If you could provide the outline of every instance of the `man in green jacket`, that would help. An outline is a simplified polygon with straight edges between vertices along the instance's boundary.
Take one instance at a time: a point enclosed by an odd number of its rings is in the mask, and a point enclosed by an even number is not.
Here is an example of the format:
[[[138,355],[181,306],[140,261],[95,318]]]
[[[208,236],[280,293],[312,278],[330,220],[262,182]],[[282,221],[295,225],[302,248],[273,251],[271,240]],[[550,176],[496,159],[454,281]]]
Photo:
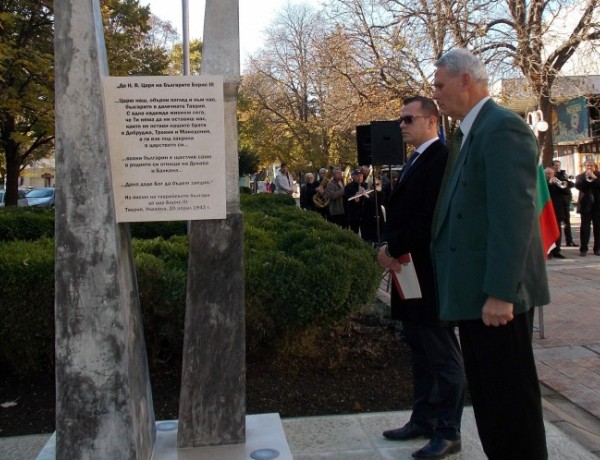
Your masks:
[[[478,428],[484,450],[489,459],[548,459],[539,386],[531,342],[534,307],[549,303],[549,292],[536,206],[538,144],[531,130],[519,116],[499,106],[489,98],[487,73],[482,61],[466,49],[453,49],[435,62],[434,96],[443,114],[460,121],[461,136],[453,136],[457,145],[448,161],[447,181],[438,201],[432,229],[432,254],[440,304],[440,320],[458,320],[462,352]]]

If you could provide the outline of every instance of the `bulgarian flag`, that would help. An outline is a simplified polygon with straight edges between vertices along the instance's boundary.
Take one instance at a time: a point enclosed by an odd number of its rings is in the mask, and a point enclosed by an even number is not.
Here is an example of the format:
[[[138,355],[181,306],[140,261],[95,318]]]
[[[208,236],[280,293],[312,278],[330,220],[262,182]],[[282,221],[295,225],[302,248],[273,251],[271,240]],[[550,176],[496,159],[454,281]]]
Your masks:
[[[555,247],[555,243],[560,235],[560,228],[557,221],[546,180],[543,166],[540,161],[538,168],[537,191],[537,208],[543,247],[546,255]]]

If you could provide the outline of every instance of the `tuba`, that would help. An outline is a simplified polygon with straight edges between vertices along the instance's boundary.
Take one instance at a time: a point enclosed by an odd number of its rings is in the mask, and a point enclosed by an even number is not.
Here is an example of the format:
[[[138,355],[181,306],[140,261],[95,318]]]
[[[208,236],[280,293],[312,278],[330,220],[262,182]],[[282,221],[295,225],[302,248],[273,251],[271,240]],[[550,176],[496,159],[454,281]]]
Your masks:
[[[323,209],[327,207],[329,203],[329,198],[324,195],[317,192],[313,196],[313,202],[317,208]],[[328,183],[331,179],[333,175],[333,168],[330,168],[326,176],[321,179],[319,186],[325,189]]]

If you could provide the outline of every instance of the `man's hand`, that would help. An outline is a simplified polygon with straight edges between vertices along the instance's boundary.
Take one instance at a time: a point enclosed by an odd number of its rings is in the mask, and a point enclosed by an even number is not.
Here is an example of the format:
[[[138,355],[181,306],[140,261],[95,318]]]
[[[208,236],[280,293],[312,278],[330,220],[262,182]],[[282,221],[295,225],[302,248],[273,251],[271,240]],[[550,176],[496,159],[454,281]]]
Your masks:
[[[488,297],[482,309],[482,320],[486,326],[502,326],[513,320],[513,304],[493,297]]]
[[[402,268],[402,264],[396,258],[389,256],[386,252],[387,246],[383,246],[379,248],[377,258],[379,264],[384,268],[394,271],[400,272]]]

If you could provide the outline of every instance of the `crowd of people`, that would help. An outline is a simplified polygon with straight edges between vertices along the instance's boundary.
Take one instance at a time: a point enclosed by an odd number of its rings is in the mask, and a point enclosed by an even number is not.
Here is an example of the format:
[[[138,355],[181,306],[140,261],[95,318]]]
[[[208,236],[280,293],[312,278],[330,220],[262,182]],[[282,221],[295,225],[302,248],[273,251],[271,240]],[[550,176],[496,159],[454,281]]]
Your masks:
[[[311,172],[305,174],[304,183],[300,189],[300,208],[319,213],[327,220],[343,228],[350,229],[368,243],[375,245],[379,242],[381,232],[386,201],[393,184],[386,173],[376,174],[375,180],[371,165],[363,165],[358,168],[351,170],[349,180],[344,180],[344,171],[340,168],[336,167],[329,171],[322,167],[318,172],[318,178]]]

